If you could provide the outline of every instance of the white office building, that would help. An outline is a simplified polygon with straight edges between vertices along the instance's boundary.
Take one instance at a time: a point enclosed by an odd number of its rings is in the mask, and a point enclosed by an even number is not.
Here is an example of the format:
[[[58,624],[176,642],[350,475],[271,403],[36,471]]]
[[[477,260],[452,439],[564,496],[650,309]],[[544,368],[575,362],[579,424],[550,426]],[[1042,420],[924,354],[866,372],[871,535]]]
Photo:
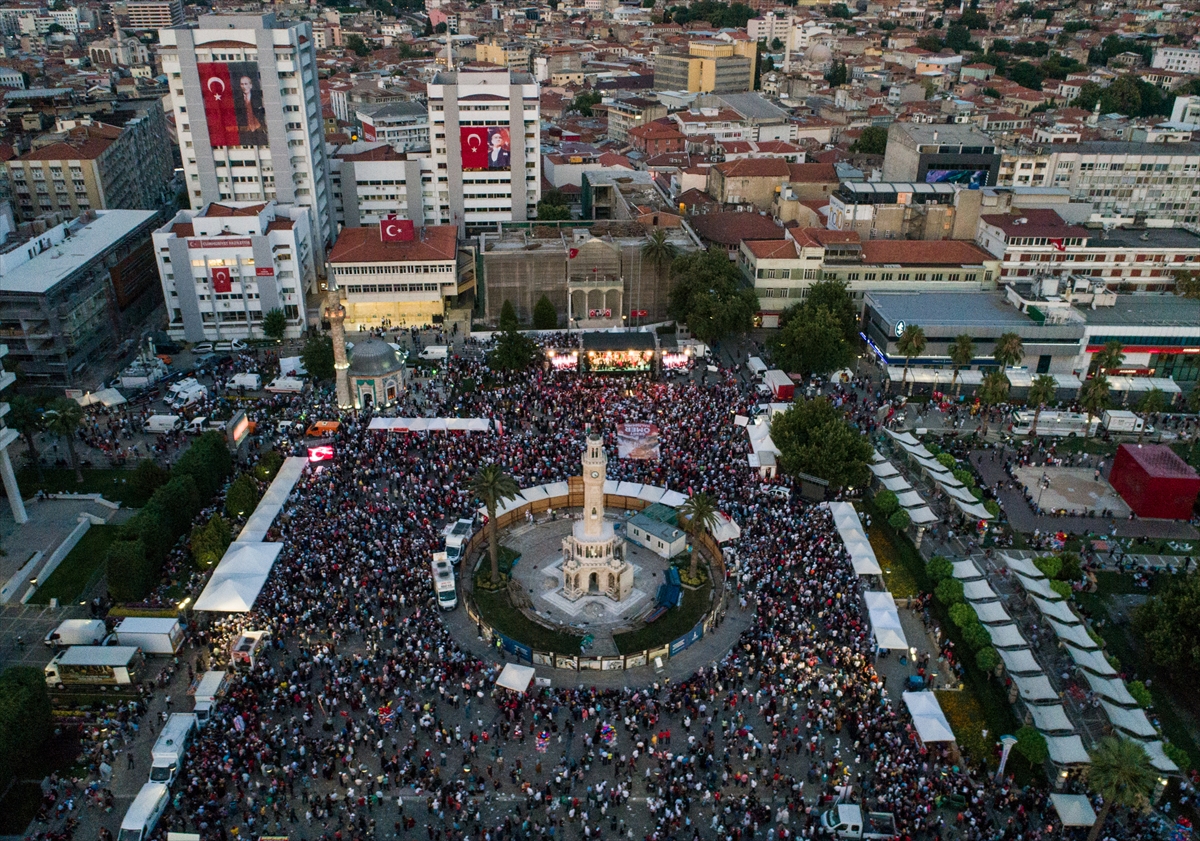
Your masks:
[[[310,211],[317,265],[323,265],[325,245],[332,242],[334,232],[329,167],[325,152],[313,37],[309,22],[277,21],[273,13],[259,15],[201,17],[196,27],[164,29],[160,33],[160,56],[169,84],[190,204],[196,210],[213,203],[273,202],[306,207]]]
[[[198,211],[183,210],[153,234],[153,245],[169,317],[168,331],[173,338],[190,341],[263,338],[262,321],[265,314],[278,307],[286,314],[288,338],[299,336],[304,326],[305,295],[316,290],[316,264],[309,209],[270,202],[255,204],[242,203],[210,204]]]

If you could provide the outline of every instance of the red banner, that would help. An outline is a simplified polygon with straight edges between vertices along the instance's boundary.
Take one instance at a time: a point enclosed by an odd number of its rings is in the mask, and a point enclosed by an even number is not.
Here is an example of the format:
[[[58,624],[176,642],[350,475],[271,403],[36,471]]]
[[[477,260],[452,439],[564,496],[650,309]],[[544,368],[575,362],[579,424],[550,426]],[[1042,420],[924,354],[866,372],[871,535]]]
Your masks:
[[[484,127],[460,127],[461,153],[461,164],[463,170],[483,170],[488,168],[488,129]]]
[[[367,141],[375,141],[377,138],[376,129],[374,125],[365,121],[362,123],[363,133],[363,139]]]
[[[197,66],[200,79],[210,142],[211,147],[264,146],[268,143],[266,121],[258,65],[253,62],[199,62]]]
[[[213,267],[211,270],[211,276],[214,291],[218,293],[229,293],[231,290],[231,273],[229,267]]]
[[[256,276],[263,277],[271,277],[275,275],[274,269],[270,267],[264,268],[256,268],[255,272]]]
[[[412,241],[415,237],[414,221],[390,216],[381,221],[380,225],[381,241],[386,242],[399,242]]]

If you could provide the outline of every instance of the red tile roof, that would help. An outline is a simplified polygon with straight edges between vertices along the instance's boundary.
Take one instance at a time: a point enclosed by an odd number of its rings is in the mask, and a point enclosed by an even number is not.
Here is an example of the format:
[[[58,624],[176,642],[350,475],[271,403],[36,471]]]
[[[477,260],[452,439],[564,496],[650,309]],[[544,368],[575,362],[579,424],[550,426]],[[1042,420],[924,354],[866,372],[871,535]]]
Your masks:
[[[414,239],[406,242],[385,242],[381,241],[379,226],[343,228],[328,256],[328,263],[424,262],[454,260],[457,250],[457,228],[451,224],[418,228]]]
[[[208,206],[203,215],[208,218],[239,217],[250,217],[257,216],[266,206],[266,204],[258,204],[245,207],[233,207],[217,203],[213,203]]]
[[[750,177],[787,179],[789,175],[789,165],[783,158],[769,157],[762,158],[747,158],[715,164],[714,168],[727,178],[743,178]]]
[[[796,243],[790,240],[782,240],[748,241],[744,240],[741,244],[758,259],[792,259],[798,257]]]
[[[698,235],[704,240],[728,246],[735,246],[743,240],[784,239],[784,230],[776,224],[773,219],[750,212],[721,212],[692,216],[690,223]]]
[[[862,243],[863,264],[894,264],[920,266],[924,265],[935,266],[974,265],[997,258],[972,242],[957,240],[925,241],[869,240]]]
[[[1090,233],[1082,227],[1070,225],[1055,210],[1027,208],[1015,213],[999,214],[985,214],[980,217],[982,221],[1000,229],[1007,237],[1086,238]],[[1018,224],[1018,220],[1027,220],[1022,222]]]
[[[800,164],[788,164],[789,172],[788,181],[798,183],[839,183],[836,167],[830,163],[802,163]]]

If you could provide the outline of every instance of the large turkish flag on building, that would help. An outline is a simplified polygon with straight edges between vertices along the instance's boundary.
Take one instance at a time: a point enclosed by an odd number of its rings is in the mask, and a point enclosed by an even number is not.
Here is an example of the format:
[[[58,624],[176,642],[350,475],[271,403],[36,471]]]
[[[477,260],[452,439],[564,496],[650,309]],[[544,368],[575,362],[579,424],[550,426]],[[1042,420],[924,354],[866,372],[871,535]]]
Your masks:
[[[461,165],[463,170],[486,170],[488,166],[488,150],[489,146],[488,131],[487,127],[462,127],[460,131],[461,147]]]
[[[394,216],[388,216],[380,222],[381,241],[386,242],[395,242],[412,241],[415,237],[415,229],[413,220],[399,219]]]
[[[197,63],[202,90],[206,120],[211,146],[215,148],[240,145],[238,125],[235,102],[235,95],[228,63]]]
[[[212,282],[215,293],[229,293],[231,290],[231,270],[227,267],[213,267],[211,271]]]

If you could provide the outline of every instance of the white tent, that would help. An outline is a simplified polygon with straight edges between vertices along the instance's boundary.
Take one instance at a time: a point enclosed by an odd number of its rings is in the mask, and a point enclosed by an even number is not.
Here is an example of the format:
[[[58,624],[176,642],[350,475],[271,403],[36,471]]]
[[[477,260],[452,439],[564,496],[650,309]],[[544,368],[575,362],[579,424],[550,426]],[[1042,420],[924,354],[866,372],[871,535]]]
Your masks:
[[[280,376],[284,377],[300,375],[305,375],[307,372],[301,357],[298,356],[294,357],[282,357],[279,359],[280,369]]]
[[[1012,622],[1011,617],[1000,602],[996,601],[989,601],[987,602],[973,602],[972,606],[975,610],[980,622],[986,624],[1007,624]]]
[[[991,637],[992,645],[997,648],[1021,648],[1028,647],[1027,643],[1019,632],[1015,624],[1008,624],[989,627],[988,631]]]
[[[85,407],[96,403],[100,403],[105,407],[110,407],[123,404],[127,402],[125,397],[115,388],[105,388],[93,393],[88,393],[75,398],[76,402]]]
[[[1052,600],[1062,598],[1052,590],[1047,579],[1043,579],[1027,578],[1017,572],[1016,576],[1017,582],[1023,586],[1031,595],[1039,596],[1047,600]]]
[[[965,514],[974,518],[987,521],[993,519],[993,515],[989,512],[981,504],[968,504],[964,501],[957,498],[953,498],[954,504]]]
[[[925,502],[921,495],[915,491],[906,491],[897,495],[898,503],[905,508],[915,508],[924,506]]]
[[[1065,625],[1052,619],[1048,619],[1049,624],[1059,638],[1079,648],[1086,650],[1095,650],[1099,647],[1091,638],[1082,625]]]
[[[847,544],[847,550],[850,554],[852,566],[856,575],[882,575],[882,570],[869,543],[862,541],[857,541],[852,544]]]
[[[1051,793],[1050,798],[1064,827],[1076,826],[1081,827],[1092,827],[1095,823],[1097,816],[1087,796],[1056,793]]]
[[[1029,371],[1024,369],[1008,369],[1004,371],[1005,376],[1009,383],[1014,388],[1028,388],[1032,383],[1033,374]]]
[[[661,504],[673,507],[680,507],[688,498],[678,491],[670,490],[666,490],[661,499]]]
[[[869,468],[874,475],[879,478],[883,478],[900,474],[898,470],[889,460],[881,463],[869,465]]]
[[[214,574],[196,602],[194,610],[208,612],[231,613],[245,613],[252,609],[253,605],[266,581],[266,575],[220,575]]]
[[[896,476],[881,479],[880,484],[887,489],[896,492],[912,489],[910,484],[903,476]]]
[[[283,543],[235,542],[230,545],[214,571],[214,575],[224,574],[259,575],[267,576],[283,548]]]
[[[1102,677],[1111,677],[1117,675],[1115,670],[1100,650],[1096,649],[1087,650],[1078,648],[1068,643],[1066,646],[1067,652],[1077,665]]]
[[[886,460],[884,456],[876,449],[873,448],[872,452],[871,461],[873,463],[878,463]]]
[[[1082,388],[1082,380],[1073,375],[1067,374],[1052,374],[1056,382],[1056,387],[1059,389],[1072,390],[1076,392]]]
[[[967,560],[952,563],[952,573],[953,577],[963,581],[969,581],[983,578],[983,574],[973,561]]]
[[[920,692],[903,692],[903,699],[913,719],[914,725],[922,742],[927,744],[937,742],[955,742],[955,736],[933,692],[929,691]]]
[[[1059,700],[1059,696],[1050,683],[1047,677],[1043,674],[1031,676],[1010,675],[1011,681],[1016,685],[1021,696],[1025,701],[1034,703]]]
[[[569,486],[567,482],[556,482],[543,485],[549,497],[552,498],[561,497],[569,495]]]
[[[635,483],[621,480],[618,484],[616,494],[622,496],[640,498],[640,494],[643,486],[641,483]]]
[[[901,447],[909,454],[915,457],[924,459],[927,458],[933,458],[933,454],[921,444],[913,445],[901,442]]]
[[[655,503],[660,502],[665,491],[662,487],[650,485],[643,485],[639,494],[639,498],[649,503]]]
[[[1150,758],[1151,765],[1156,769],[1165,773],[1171,773],[1178,772],[1179,768],[1176,763],[1166,756],[1163,746],[1163,742],[1159,740],[1147,741],[1142,743],[1146,751]]]
[[[1028,578],[1035,578],[1033,579],[1045,578],[1045,575],[1035,566],[1031,560],[1025,558],[1004,553],[1001,553],[1001,558],[1010,569]]]
[[[933,522],[937,522],[940,518],[928,507],[908,509],[911,522],[918,525],[924,525]]]
[[[952,486],[946,485],[943,489],[946,494],[952,498],[971,505],[975,504],[977,501],[973,494],[961,486]]]
[[[782,453],[775,445],[770,435],[770,424],[759,421],[748,425],[746,429],[750,442],[752,452],[757,454],[761,451],[771,452],[777,456]]]
[[[727,515],[721,512],[716,512],[716,527],[713,532],[713,538],[719,543],[724,543],[739,538],[741,533],[741,527]]]
[[[1033,595],[1032,600],[1037,606],[1041,613],[1049,618],[1053,618],[1065,624],[1079,623],[1079,619],[1071,610],[1067,603],[1062,600],[1047,600]]]
[[[1168,396],[1182,393],[1182,389],[1178,386],[1172,378],[1166,377],[1147,377],[1146,381],[1152,389],[1157,388],[1164,392]]]
[[[526,501],[531,502],[543,501],[549,497],[544,486],[540,485],[521,490],[521,495]]]
[[[1058,765],[1090,764],[1090,757],[1084,747],[1080,735],[1071,735],[1069,736],[1045,736],[1051,760]]]
[[[873,630],[878,647],[893,650],[907,650],[908,646],[895,605],[894,599],[888,591],[869,591],[864,593]]]
[[[495,685],[521,693],[526,691],[532,682],[535,675],[534,667],[506,663],[496,681]]]
[[[1158,734],[1154,727],[1150,722],[1142,709],[1125,709],[1102,699],[1100,703],[1112,724],[1116,727],[1136,737],[1145,738],[1155,738]]]
[[[1053,705],[1031,705],[1026,707],[1037,729],[1045,734],[1058,733],[1066,734],[1074,732],[1074,726],[1066,713],[1064,708],[1061,704]]]
[[[306,457],[288,457],[285,461],[237,537],[239,542],[260,542],[264,540],[273,522],[284,506],[293,489],[300,479],[308,462]]]
[[[968,600],[975,601],[986,601],[1000,598],[989,585],[986,580],[964,581],[964,595]]]
[[[1007,670],[1011,675],[1030,675],[1042,673],[1042,668],[1029,649],[996,649]]]
[[[1100,696],[1123,706],[1134,707],[1138,704],[1126,687],[1122,680],[1115,678],[1106,678],[1095,675],[1085,670],[1083,675],[1095,693]]]
[[[913,446],[917,446],[920,442],[911,433],[907,432],[898,433],[890,429],[885,429],[885,432],[894,440],[901,444],[907,444]]]

